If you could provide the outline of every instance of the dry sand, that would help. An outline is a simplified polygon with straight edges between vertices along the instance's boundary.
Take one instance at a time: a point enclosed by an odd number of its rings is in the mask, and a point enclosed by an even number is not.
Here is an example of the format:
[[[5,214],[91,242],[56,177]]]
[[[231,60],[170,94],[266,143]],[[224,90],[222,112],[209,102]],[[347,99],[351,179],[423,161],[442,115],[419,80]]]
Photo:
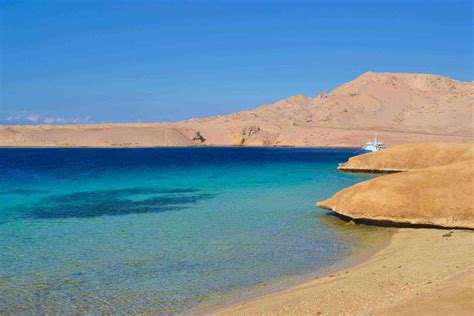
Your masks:
[[[313,280],[281,292],[271,294],[217,311],[214,315],[425,315],[474,315],[474,231],[466,230],[409,229],[405,228],[397,230],[388,246],[363,263],[355,267],[337,272],[330,276]]]

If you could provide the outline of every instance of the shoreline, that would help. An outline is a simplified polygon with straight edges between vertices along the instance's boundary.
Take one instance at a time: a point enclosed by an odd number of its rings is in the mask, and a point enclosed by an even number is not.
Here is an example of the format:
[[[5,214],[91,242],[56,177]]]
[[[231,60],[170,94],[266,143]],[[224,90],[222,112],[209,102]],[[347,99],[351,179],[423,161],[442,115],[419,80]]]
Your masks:
[[[400,314],[400,312],[409,312],[406,306],[411,306],[409,310],[431,311],[435,314],[439,311],[454,313],[459,315],[470,314],[474,311],[474,290],[467,280],[474,279],[474,260],[471,255],[474,244],[474,232],[467,230],[446,230],[419,228],[398,228],[392,236],[388,245],[358,264],[338,270],[330,275],[311,280],[278,292],[271,293],[258,297],[205,312],[197,310],[196,315],[210,314],[217,315],[308,314],[320,315],[345,314]],[[418,304],[418,299],[424,303]]]
[[[257,145],[247,145],[243,146],[235,145],[200,145],[178,146],[171,145],[169,146],[0,146],[0,149],[136,149],[169,148],[273,148],[282,149],[286,148],[293,149],[355,149],[360,150],[360,147],[352,146],[294,146],[273,145],[269,146]]]
[[[370,259],[388,246],[397,230],[394,228],[380,228],[380,232],[373,232],[370,234],[378,234],[377,239],[370,239],[362,241],[360,245],[352,249],[350,253],[341,261],[335,264],[316,270],[309,271],[303,274],[294,275],[281,277],[253,285],[249,287],[229,292],[226,299],[199,305],[194,308],[183,313],[183,315],[207,315],[231,308],[238,305],[253,301],[265,296],[280,293],[301,285],[316,279],[322,279],[343,271],[354,268]],[[342,226],[351,225],[337,217],[332,215],[326,215],[328,219],[332,219]],[[366,226],[371,229],[373,226],[362,225],[357,226]]]
[[[117,124],[108,126],[59,126],[8,126],[0,125],[0,147],[12,148],[31,147],[83,148],[129,148],[174,147],[228,146],[237,147],[340,147],[345,148],[359,147],[373,137],[375,128],[347,128],[311,125],[304,123],[297,125],[288,125],[277,123],[240,120],[228,123],[219,119],[217,123],[213,121],[142,125],[123,125]],[[472,133],[465,132],[429,130],[407,130],[402,128],[392,130],[378,129],[380,138],[386,143],[392,145],[421,142],[473,142]]]

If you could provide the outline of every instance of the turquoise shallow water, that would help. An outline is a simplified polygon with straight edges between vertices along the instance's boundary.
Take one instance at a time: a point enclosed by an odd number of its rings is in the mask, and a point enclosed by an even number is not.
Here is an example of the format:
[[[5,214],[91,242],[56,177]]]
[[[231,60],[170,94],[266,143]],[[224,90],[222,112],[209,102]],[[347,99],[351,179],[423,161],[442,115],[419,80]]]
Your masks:
[[[377,229],[328,225],[326,212],[315,207],[316,201],[327,197],[343,188],[369,177],[336,172],[337,163],[347,160],[355,151],[348,149],[233,148],[156,148],[151,149],[0,149],[0,312],[32,313],[133,313],[137,312],[170,313],[182,312],[210,302],[221,301],[235,294],[262,284],[327,268],[341,263],[357,248],[363,247],[367,235],[376,236]]]

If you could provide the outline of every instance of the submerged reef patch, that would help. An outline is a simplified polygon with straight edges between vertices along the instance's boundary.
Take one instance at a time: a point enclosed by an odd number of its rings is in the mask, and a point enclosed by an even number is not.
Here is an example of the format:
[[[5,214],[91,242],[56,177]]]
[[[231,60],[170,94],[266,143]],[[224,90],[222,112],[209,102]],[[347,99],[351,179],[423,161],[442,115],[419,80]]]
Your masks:
[[[200,190],[190,189],[180,189],[131,188],[127,189],[87,191],[77,192],[66,194],[57,194],[46,197],[35,206],[30,207],[22,210],[34,218],[49,218],[96,217],[106,215],[123,215],[135,213],[155,213],[181,209],[186,205],[195,204],[202,200],[214,198],[215,194],[198,192]]]
[[[13,189],[15,190],[0,191],[0,195],[24,195],[28,196],[34,194],[41,194],[49,192],[45,190],[26,189]]]

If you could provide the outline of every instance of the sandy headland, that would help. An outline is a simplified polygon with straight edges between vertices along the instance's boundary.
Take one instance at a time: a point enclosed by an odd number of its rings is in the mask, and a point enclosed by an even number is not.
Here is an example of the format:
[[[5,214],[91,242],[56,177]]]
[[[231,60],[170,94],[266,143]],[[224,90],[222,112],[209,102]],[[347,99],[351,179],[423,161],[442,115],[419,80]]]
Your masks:
[[[354,80],[344,84],[327,93],[317,91],[314,97],[299,95],[289,97],[271,104],[263,105],[255,109],[231,114],[171,123],[104,124],[70,125],[0,126],[0,147],[145,147],[168,146],[284,146],[303,147],[307,146],[338,147],[358,147],[373,137],[374,131],[378,131],[379,137],[390,145],[425,141],[438,142],[472,142],[473,131],[474,83],[462,82],[437,75],[423,74],[381,73],[367,72]]]
[[[396,172],[407,171],[431,167],[444,166],[453,163],[470,161],[474,160],[474,147],[472,143],[465,144],[451,143],[415,143],[390,147],[384,150],[373,153],[355,156],[349,159],[347,162],[339,164],[338,169],[342,171],[357,172]]]
[[[379,224],[396,225],[416,225],[435,226],[451,228],[469,228],[474,229],[474,144],[421,143],[395,146],[378,152],[354,157],[338,168],[343,170],[356,171],[364,170],[373,171],[404,171],[398,173],[380,176],[357,184],[338,192],[332,197],[318,203],[319,207],[330,210],[359,222],[364,221],[371,221]]]
[[[354,267],[275,293],[218,310],[216,315],[472,315],[474,311],[474,229],[474,144],[421,143],[397,146],[378,152],[354,157],[344,164],[349,170],[391,171],[398,173],[384,175],[362,182],[336,193],[333,197],[318,203],[320,207],[328,209],[353,222],[385,226],[404,226],[408,228],[398,228],[389,245],[366,261]]]
[[[339,192],[327,200],[318,203],[319,207],[331,210],[337,213],[350,218],[357,222],[370,221],[376,224],[417,226],[436,226],[450,228],[467,228],[474,229],[474,160],[464,162],[454,163],[444,166],[433,167],[384,176],[360,183]]]

